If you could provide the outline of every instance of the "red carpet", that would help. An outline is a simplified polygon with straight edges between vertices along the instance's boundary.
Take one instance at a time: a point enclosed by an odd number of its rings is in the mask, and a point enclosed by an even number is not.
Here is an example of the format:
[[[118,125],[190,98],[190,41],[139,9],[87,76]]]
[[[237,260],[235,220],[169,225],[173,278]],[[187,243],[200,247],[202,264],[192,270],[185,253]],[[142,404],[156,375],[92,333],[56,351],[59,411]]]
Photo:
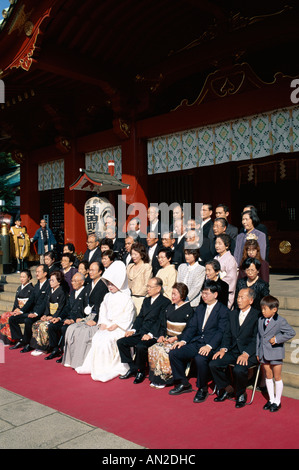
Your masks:
[[[262,408],[266,399],[257,391],[253,404],[242,409],[235,409],[233,401],[214,403],[211,396],[202,404],[193,404],[194,393],[173,397],[168,395],[169,388],[158,390],[151,388],[147,379],[142,384],[134,385],[132,379],[122,381],[117,378],[107,383],[94,382],[89,375],[78,375],[75,371],[53,361],[44,361],[44,356],[34,357],[29,354],[20,354],[19,350],[11,351],[5,347],[5,363],[0,365],[0,386],[4,388],[119,436],[149,449],[298,449],[297,418],[299,414],[299,401],[283,397],[281,410],[276,413],[265,412]],[[191,379],[191,383],[195,388],[195,379]]]

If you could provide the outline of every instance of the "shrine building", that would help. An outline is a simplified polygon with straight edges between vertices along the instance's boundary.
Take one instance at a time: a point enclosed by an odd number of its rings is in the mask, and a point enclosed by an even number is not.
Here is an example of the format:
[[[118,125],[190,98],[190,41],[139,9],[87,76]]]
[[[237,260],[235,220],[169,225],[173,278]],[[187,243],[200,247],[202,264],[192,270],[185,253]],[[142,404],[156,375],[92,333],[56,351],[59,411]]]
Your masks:
[[[64,224],[65,242],[73,242],[78,253],[86,251],[86,234],[84,216],[84,204],[103,183],[89,175],[106,174],[107,180],[100,193],[117,208],[118,195],[125,196],[127,206],[142,203],[147,207],[152,203],[195,203],[227,204],[230,210],[230,223],[241,228],[241,213],[245,205],[254,204],[270,236],[270,265],[273,270],[292,272],[299,268],[299,204],[298,200],[299,154],[299,64],[296,52],[299,45],[299,6],[296,0],[249,1],[187,0],[123,0],[118,2],[105,0],[1,0],[6,3],[0,27],[0,152],[10,153],[21,168],[20,205],[22,221],[32,237],[41,218],[46,216],[53,230]]]

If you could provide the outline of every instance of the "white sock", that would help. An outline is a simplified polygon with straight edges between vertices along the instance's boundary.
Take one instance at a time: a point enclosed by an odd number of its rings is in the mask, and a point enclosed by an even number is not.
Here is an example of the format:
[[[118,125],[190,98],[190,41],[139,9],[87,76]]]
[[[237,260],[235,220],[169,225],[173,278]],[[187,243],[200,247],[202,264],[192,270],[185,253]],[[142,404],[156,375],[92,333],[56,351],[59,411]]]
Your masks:
[[[283,388],[283,381],[281,380],[277,381],[275,381],[275,401],[276,405],[280,405],[281,399]]]
[[[269,401],[273,404],[275,402],[274,391],[274,384],[273,379],[269,379],[265,378],[267,379],[265,380],[268,393],[269,397]]]

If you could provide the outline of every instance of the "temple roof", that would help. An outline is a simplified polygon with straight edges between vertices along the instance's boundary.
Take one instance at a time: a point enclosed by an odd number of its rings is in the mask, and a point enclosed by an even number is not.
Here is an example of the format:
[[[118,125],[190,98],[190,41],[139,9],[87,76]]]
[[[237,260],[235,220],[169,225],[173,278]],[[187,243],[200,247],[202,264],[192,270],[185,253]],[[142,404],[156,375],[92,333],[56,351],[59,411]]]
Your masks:
[[[246,61],[262,81],[271,82],[277,72],[291,76],[299,76],[299,64],[294,56],[299,44],[299,6],[297,0],[273,0],[269,2],[228,0],[224,2],[219,0],[124,0],[117,2],[110,0],[43,0],[18,0],[11,7],[0,32],[0,77],[5,83],[5,103],[0,104],[0,151],[29,150],[52,145],[59,139],[72,139],[113,128],[120,119],[124,124],[122,132],[130,122],[167,113],[178,106],[182,100],[195,101],[208,75]]]
[[[123,183],[109,173],[102,173],[88,170],[84,169],[80,169],[81,174],[75,182],[70,186],[70,190],[77,190],[92,191],[98,193],[124,189],[129,187],[130,185]]]

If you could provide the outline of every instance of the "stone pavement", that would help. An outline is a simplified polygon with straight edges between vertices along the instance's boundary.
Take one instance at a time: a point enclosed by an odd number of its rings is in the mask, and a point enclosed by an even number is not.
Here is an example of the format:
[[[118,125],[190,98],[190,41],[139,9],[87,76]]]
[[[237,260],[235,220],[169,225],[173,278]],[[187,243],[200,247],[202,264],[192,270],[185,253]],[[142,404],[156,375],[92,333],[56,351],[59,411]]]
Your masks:
[[[144,448],[117,436],[57,411],[51,408],[30,400],[19,395],[0,388],[0,449],[142,449]]]
[[[0,388],[0,449],[124,449],[144,449],[143,447],[86,423],[64,414],[56,410],[25,398],[19,395]],[[270,276],[270,289],[272,295],[284,298],[293,298],[297,303],[299,296],[299,275],[282,275],[276,274]]]

